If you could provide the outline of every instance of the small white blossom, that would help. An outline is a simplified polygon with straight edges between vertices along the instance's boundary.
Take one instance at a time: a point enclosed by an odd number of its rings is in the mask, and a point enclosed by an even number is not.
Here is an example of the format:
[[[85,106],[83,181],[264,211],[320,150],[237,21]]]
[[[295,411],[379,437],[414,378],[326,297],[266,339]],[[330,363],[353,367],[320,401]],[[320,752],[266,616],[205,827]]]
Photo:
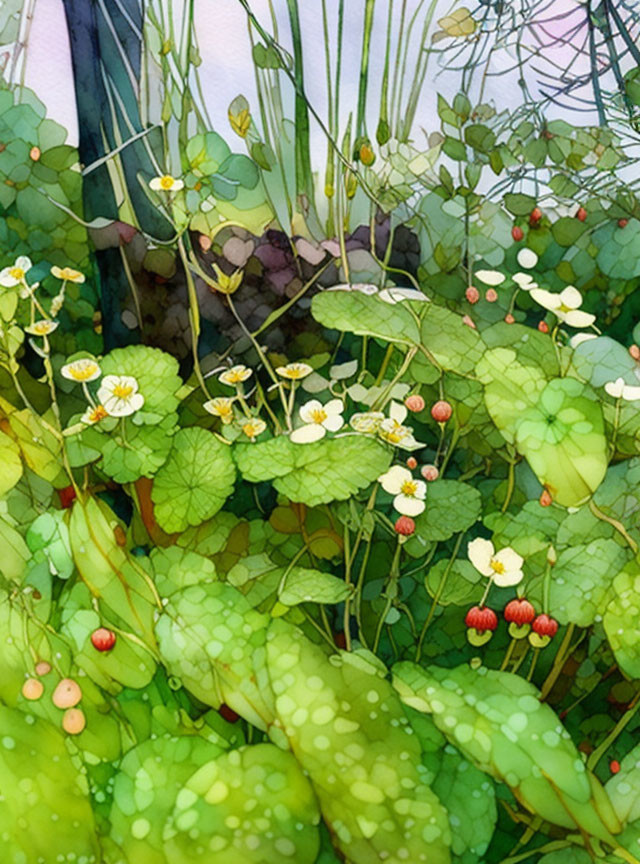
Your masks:
[[[69,267],[61,268],[54,266],[50,271],[53,276],[61,280],[81,284],[85,282],[85,276],[81,272]]]
[[[233,399],[226,397],[216,397],[205,402],[203,406],[207,412],[220,418],[225,425],[229,424],[234,420],[233,405]]]
[[[235,365],[218,376],[218,380],[222,383],[230,386],[234,386],[244,382],[253,374],[252,370],[245,366],[240,364],[241,365]]]
[[[61,375],[65,378],[77,382],[90,382],[101,376],[101,369],[97,362],[89,358],[82,358],[62,366],[61,371]]]
[[[327,431],[336,432],[345,424],[342,416],[344,405],[341,399],[333,399],[323,405],[319,400],[311,400],[307,402],[300,408],[299,413],[301,419],[305,425],[293,431],[289,439],[295,443],[308,443],[319,440],[325,436]]]
[[[627,401],[634,401],[640,399],[640,386],[633,386],[627,385],[622,377],[620,377],[613,381],[605,383],[604,387],[606,392],[614,398],[621,398]]]
[[[495,584],[500,587],[508,587],[518,585],[522,580],[524,575],[522,571],[523,558],[510,547],[505,547],[496,553],[494,545],[491,541],[481,538],[477,538],[468,544],[467,553],[469,559],[475,568],[484,576],[492,579]]]
[[[8,267],[3,268],[0,272],[0,286],[9,288],[14,287],[24,282],[27,273],[33,265],[30,259],[26,256],[19,256],[13,265]]]
[[[313,368],[308,364],[301,362],[293,362],[283,366],[277,367],[275,371],[281,377],[291,380],[299,380],[304,378],[313,372]]]
[[[155,191],[162,191],[167,192],[178,191],[184,188],[184,183],[181,179],[177,179],[169,175],[161,175],[153,178],[149,183],[150,188]]]
[[[134,377],[121,375],[107,375],[103,379],[97,393],[98,402],[103,406],[110,417],[125,417],[133,414],[144,405],[144,396],[138,392],[138,382]]]
[[[579,291],[573,286],[569,286],[558,294],[539,288],[532,289],[529,294],[538,303],[545,308],[553,312],[559,320],[573,327],[588,327],[596,320],[595,316],[580,310],[583,300]]]
[[[59,322],[50,320],[43,320],[45,319],[36,321],[31,325],[25,327],[25,332],[31,335],[44,337],[50,335],[58,326]]]
[[[427,490],[427,486],[424,481],[415,479],[410,471],[406,468],[397,465],[392,467],[385,473],[378,478],[384,490],[390,494],[395,495],[393,505],[396,511],[403,515],[414,517],[422,513],[426,506],[424,502]]]

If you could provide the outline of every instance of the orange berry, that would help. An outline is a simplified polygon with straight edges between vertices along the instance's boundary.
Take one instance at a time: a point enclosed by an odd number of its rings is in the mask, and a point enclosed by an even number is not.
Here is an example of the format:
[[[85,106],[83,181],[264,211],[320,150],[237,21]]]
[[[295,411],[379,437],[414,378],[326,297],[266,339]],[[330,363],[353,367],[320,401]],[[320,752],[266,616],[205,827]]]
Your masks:
[[[70,708],[64,712],[62,724],[64,730],[69,734],[76,735],[81,733],[84,729],[86,725],[86,718],[83,711],[78,708]]]
[[[28,678],[25,682],[22,688],[22,694],[24,698],[30,701],[35,701],[41,698],[44,691],[44,687],[41,681],[34,678]]]
[[[72,708],[78,704],[82,698],[82,692],[80,686],[72,679],[65,678],[60,681],[56,687],[52,696],[52,700],[55,706],[62,709]]]

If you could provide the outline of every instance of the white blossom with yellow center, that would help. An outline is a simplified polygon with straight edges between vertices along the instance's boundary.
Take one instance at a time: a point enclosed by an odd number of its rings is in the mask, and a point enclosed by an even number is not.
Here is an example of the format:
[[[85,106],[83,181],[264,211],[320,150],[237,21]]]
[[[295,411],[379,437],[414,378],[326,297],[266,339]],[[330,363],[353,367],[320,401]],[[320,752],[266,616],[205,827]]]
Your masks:
[[[94,425],[109,416],[109,415],[104,406],[100,405],[89,406],[81,417],[81,422],[87,425]]]
[[[558,294],[543,289],[537,288],[530,290],[530,296],[539,304],[555,314],[558,319],[570,326],[580,328],[589,326],[594,323],[596,319],[595,315],[580,310],[583,301],[582,294],[573,286],[569,286]]]
[[[54,277],[63,281],[72,282],[77,284],[81,284],[85,282],[85,275],[81,273],[81,272],[69,267],[61,268],[55,266],[52,267],[50,272]]]
[[[59,322],[51,320],[46,320],[44,319],[36,321],[32,324],[24,328],[26,333],[37,336],[45,337],[51,334],[58,326]]]
[[[349,421],[350,426],[355,431],[364,434],[372,434],[376,433],[385,417],[384,412],[374,411],[358,413],[352,415]]]
[[[218,380],[222,383],[231,386],[235,386],[244,382],[253,374],[252,370],[243,365],[235,365],[218,376]]]
[[[295,443],[309,443],[320,440],[326,435],[327,431],[336,432],[345,424],[342,416],[344,405],[341,399],[335,398],[323,405],[320,401],[315,399],[307,402],[299,409],[299,415],[304,425],[293,431],[290,436],[290,440]]]
[[[226,397],[216,397],[205,402],[203,406],[208,413],[220,418],[225,425],[229,424],[234,420],[233,403],[234,399]]]
[[[303,379],[313,372],[313,368],[309,365],[303,362],[293,362],[283,366],[277,367],[275,370],[280,377],[294,381]]]
[[[101,376],[101,369],[97,362],[89,358],[82,358],[64,365],[61,369],[61,375],[66,379],[81,383],[86,383],[94,380]]]
[[[97,395],[98,402],[103,406],[110,417],[125,417],[133,414],[144,405],[144,396],[138,392],[138,382],[133,376],[109,375],[104,377],[98,390]]]
[[[498,587],[508,587],[518,585],[523,580],[523,558],[510,547],[505,547],[497,552],[492,542],[483,538],[477,538],[468,544],[467,550],[468,558],[473,565],[482,575],[491,579]]]
[[[427,490],[427,485],[424,481],[415,479],[410,471],[403,466],[395,465],[377,479],[384,490],[390,494],[394,495],[393,505],[396,511],[403,515],[414,517],[422,513],[425,509],[425,501]]]
[[[258,436],[266,430],[266,424],[261,418],[253,418],[243,422],[241,428],[244,435],[253,441]]]
[[[407,409],[403,404],[392,401],[389,410],[389,416],[381,421],[378,430],[378,436],[388,443],[405,450],[412,450],[419,449],[424,446],[413,437],[413,428],[403,425],[408,413]]]
[[[3,268],[0,272],[0,286],[8,288],[15,287],[20,284],[24,283],[27,272],[32,268],[32,261],[26,256],[19,256],[16,260],[13,265]]]
[[[169,174],[155,177],[149,182],[150,188],[155,191],[171,192],[180,190],[184,188],[184,182],[180,179],[175,178]]]

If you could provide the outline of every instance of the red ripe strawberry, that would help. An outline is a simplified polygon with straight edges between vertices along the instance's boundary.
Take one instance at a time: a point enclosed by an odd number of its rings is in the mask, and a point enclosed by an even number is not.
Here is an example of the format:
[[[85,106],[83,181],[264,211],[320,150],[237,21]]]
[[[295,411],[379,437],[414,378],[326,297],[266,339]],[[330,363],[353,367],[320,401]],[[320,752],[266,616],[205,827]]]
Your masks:
[[[508,603],[504,610],[504,617],[507,622],[514,623],[518,626],[522,626],[525,624],[530,624],[536,616],[536,612],[534,606],[527,600],[523,598],[516,598]]]
[[[477,303],[480,297],[479,290],[474,286],[470,286],[466,289],[465,294],[466,298],[469,303],[473,304]]]
[[[67,509],[71,507],[76,497],[76,492],[73,486],[69,484],[69,486],[57,490],[61,505],[63,509]]]
[[[406,463],[407,467],[411,470],[413,470],[417,467],[418,463],[416,458],[412,456],[411,456],[407,458]]]
[[[610,770],[612,774],[616,774],[620,771],[621,767],[620,762],[617,760],[612,760],[609,765]]]
[[[112,631],[106,628],[99,628],[91,634],[91,642],[95,649],[101,652],[108,652],[112,650],[116,642],[116,634]]]
[[[532,628],[534,632],[541,636],[545,636],[554,637],[558,630],[558,622],[546,614],[544,613],[537,616],[532,623]]]
[[[584,222],[587,218],[587,212],[585,208],[581,206],[577,211],[575,215],[578,220],[582,222]]]
[[[618,226],[622,229],[626,227],[628,223],[628,221],[626,218],[622,218],[618,220]]]
[[[524,239],[524,231],[518,226],[514,226],[511,231],[512,237],[514,241],[519,242]]]
[[[411,517],[405,516],[400,516],[395,523],[395,530],[399,535],[406,536],[412,535],[415,531],[415,522]]]
[[[542,218],[543,215],[541,210],[536,206],[531,212],[529,221],[532,226],[536,225]]]
[[[544,321],[540,321],[538,325],[538,330],[543,333],[545,333],[545,334],[549,332],[549,328],[548,324]]]
[[[416,394],[406,398],[405,402],[405,406],[410,412],[417,413],[425,409],[425,399],[420,395]]]
[[[473,606],[467,613],[465,617],[465,623],[468,628],[473,628],[482,633],[487,630],[495,631],[498,625],[498,619],[496,613],[488,607]]]
[[[539,502],[542,507],[547,507],[551,505],[552,501],[552,497],[548,490],[544,489],[539,498]]]
[[[431,415],[433,419],[440,423],[445,423],[452,417],[452,406],[447,401],[441,400],[433,405],[431,409]]]

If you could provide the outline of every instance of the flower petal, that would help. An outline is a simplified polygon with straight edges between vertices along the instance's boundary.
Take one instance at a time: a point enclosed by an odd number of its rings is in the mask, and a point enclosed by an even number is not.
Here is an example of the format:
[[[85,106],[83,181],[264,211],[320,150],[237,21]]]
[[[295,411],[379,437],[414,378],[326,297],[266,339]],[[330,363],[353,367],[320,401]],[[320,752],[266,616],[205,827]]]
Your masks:
[[[390,494],[398,495],[404,483],[413,479],[411,472],[402,466],[396,465],[390,468],[387,472],[378,477],[378,482],[380,482],[384,490]]]
[[[294,443],[302,444],[315,442],[320,440],[325,436],[326,432],[325,428],[321,425],[316,423],[311,423],[298,428],[290,434],[290,440]]]
[[[582,304],[583,297],[578,290],[573,286],[567,286],[559,295],[560,302],[565,306],[571,309],[578,309]]]
[[[607,382],[604,386],[606,392],[610,395],[615,398],[619,398],[623,395],[624,385],[624,380],[621,376],[614,381]]]
[[[398,424],[402,424],[405,419],[406,419],[408,412],[407,408],[403,404],[398,402],[392,401],[390,405],[389,412],[389,417],[393,420],[395,420]]]
[[[492,558],[503,565],[505,569],[505,573],[512,571],[521,569],[523,563],[523,559],[512,547],[506,547],[497,552]]]
[[[575,327],[587,327],[594,323],[596,319],[595,315],[576,309],[562,315],[564,321],[570,326]]]
[[[519,584],[522,580],[524,575],[522,570],[513,570],[509,571],[506,571],[502,574],[495,574],[494,581],[495,585],[499,587],[510,587]]]
[[[314,423],[314,414],[319,411],[323,411],[323,405],[318,399],[312,399],[302,405],[299,410],[299,416],[305,424],[309,424]]]
[[[330,415],[323,421],[321,425],[327,430],[332,432],[336,432],[341,429],[344,424],[344,420],[341,414],[335,414],[334,415]]]
[[[408,496],[401,493],[395,496],[393,503],[394,509],[401,514],[414,517],[420,515],[425,509],[426,505],[423,501],[411,496]]]
[[[532,249],[524,248],[517,253],[517,261],[520,266],[526,269],[534,268],[538,262],[538,256]]]
[[[489,540],[482,538],[477,538],[468,544],[467,551],[468,558],[476,569],[483,575],[488,577],[494,575],[494,571],[489,564],[494,556],[495,550],[494,544]]]
[[[530,296],[540,305],[549,310],[554,311],[561,305],[561,301],[559,295],[548,291],[544,289],[537,288],[530,291]]]
[[[324,406],[324,409],[328,415],[341,415],[344,410],[344,404],[342,400],[338,398],[329,400]]]
[[[505,281],[505,276],[500,272],[493,270],[479,270],[474,273],[475,278],[487,285],[492,286],[497,286],[501,284]]]

